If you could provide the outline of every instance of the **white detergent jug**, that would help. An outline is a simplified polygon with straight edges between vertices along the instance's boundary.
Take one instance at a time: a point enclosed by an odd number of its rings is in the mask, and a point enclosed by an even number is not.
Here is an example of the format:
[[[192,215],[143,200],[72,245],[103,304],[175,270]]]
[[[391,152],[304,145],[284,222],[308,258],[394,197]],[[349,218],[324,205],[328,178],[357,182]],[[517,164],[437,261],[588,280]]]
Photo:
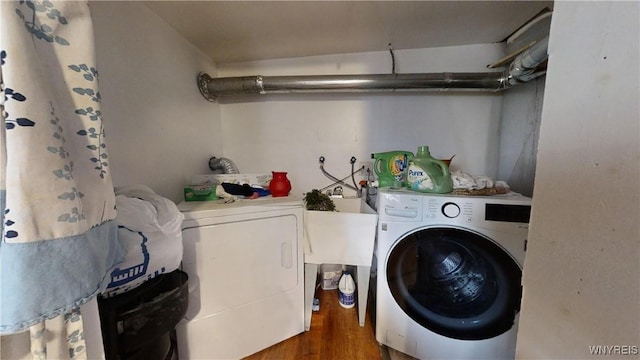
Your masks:
[[[355,283],[351,275],[348,271],[345,271],[339,281],[338,287],[339,293],[339,302],[342,307],[347,308],[352,308],[355,304]]]

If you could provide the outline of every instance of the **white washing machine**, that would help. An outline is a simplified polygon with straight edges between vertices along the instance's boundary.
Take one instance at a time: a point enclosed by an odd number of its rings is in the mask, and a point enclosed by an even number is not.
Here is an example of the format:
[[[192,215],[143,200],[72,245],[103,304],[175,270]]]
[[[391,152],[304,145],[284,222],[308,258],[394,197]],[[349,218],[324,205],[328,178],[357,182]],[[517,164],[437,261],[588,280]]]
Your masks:
[[[521,272],[525,255],[531,200],[518,194],[487,196],[467,196],[424,194],[409,191],[380,189],[376,206],[379,216],[376,253],[378,270],[376,308],[376,338],[380,343],[420,359],[514,359],[516,336],[521,297]]]
[[[223,201],[197,202],[184,202],[177,206],[185,215],[182,234],[184,246],[183,269],[189,276],[189,304],[186,316],[177,326],[178,350],[181,359],[238,359],[252,354],[304,331],[304,277],[302,233],[303,207],[301,200],[288,197],[276,198],[266,197],[252,200],[242,199],[230,204]]]

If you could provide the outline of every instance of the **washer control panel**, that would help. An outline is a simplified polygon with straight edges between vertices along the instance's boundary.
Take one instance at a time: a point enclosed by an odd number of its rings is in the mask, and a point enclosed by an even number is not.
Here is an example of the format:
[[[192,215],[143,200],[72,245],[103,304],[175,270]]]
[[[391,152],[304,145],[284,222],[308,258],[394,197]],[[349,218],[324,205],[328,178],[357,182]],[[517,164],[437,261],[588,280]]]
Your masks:
[[[448,202],[442,205],[442,212],[446,217],[451,218],[455,218],[460,215],[461,211],[459,206],[455,203],[451,202]]]
[[[406,190],[396,190],[380,189],[378,197],[378,213],[380,221],[407,222],[426,222],[430,224],[456,224],[462,226],[476,225],[483,228],[489,226],[493,229],[503,229],[508,230],[512,228],[514,223],[525,224],[529,221],[531,205],[531,199],[515,193],[506,195],[488,196],[469,196],[442,194],[425,194],[413,192]]]
[[[473,204],[470,202],[466,202],[462,199],[459,201],[452,201],[450,198],[432,197],[425,201],[425,212],[424,210],[425,219],[436,220],[434,219],[450,220],[455,220],[455,222],[471,223],[473,220]]]

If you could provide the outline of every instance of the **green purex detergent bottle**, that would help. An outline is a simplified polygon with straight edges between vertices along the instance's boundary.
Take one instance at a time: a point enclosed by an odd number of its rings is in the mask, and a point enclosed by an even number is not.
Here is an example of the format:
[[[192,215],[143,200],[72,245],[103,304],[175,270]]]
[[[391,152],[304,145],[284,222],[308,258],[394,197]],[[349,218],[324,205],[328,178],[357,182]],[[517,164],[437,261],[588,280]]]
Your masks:
[[[421,192],[436,193],[447,193],[451,192],[453,188],[453,184],[449,168],[443,161],[432,158],[430,154],[428,146],[420,146],[417,153],[409,162],[407,176],[407,187],[412,190]]]
[[[406,170],[408,165],[408,161],[413,157],[413,153],[406,151],[388,151],[390,152],[375,153],[370,156],[375,160],[373,167],[378,179],[378,186],[380,187],[403,188],[406,184]]]

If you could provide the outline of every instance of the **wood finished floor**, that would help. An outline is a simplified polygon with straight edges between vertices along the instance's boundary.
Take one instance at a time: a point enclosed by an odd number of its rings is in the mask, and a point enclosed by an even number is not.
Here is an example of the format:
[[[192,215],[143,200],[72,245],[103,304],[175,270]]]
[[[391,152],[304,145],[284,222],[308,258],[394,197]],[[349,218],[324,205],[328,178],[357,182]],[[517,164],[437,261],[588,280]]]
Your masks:
[[[367,313],[364,327],[359,327],[357,307],[346,309],[341,306],[338,301],[338,295],[336,290],[323,290],[319,288],[316,291],[316,296],[320,301],[320,311],[313,312],[310,331],[305,332],[291,338],[250,356],[244,360],[297,360],[301,359],[310,360],[379,360],[388,359],[388,355],[384,356],[384,349],[380,347],[375,337],[371,305],[367,306]]]

